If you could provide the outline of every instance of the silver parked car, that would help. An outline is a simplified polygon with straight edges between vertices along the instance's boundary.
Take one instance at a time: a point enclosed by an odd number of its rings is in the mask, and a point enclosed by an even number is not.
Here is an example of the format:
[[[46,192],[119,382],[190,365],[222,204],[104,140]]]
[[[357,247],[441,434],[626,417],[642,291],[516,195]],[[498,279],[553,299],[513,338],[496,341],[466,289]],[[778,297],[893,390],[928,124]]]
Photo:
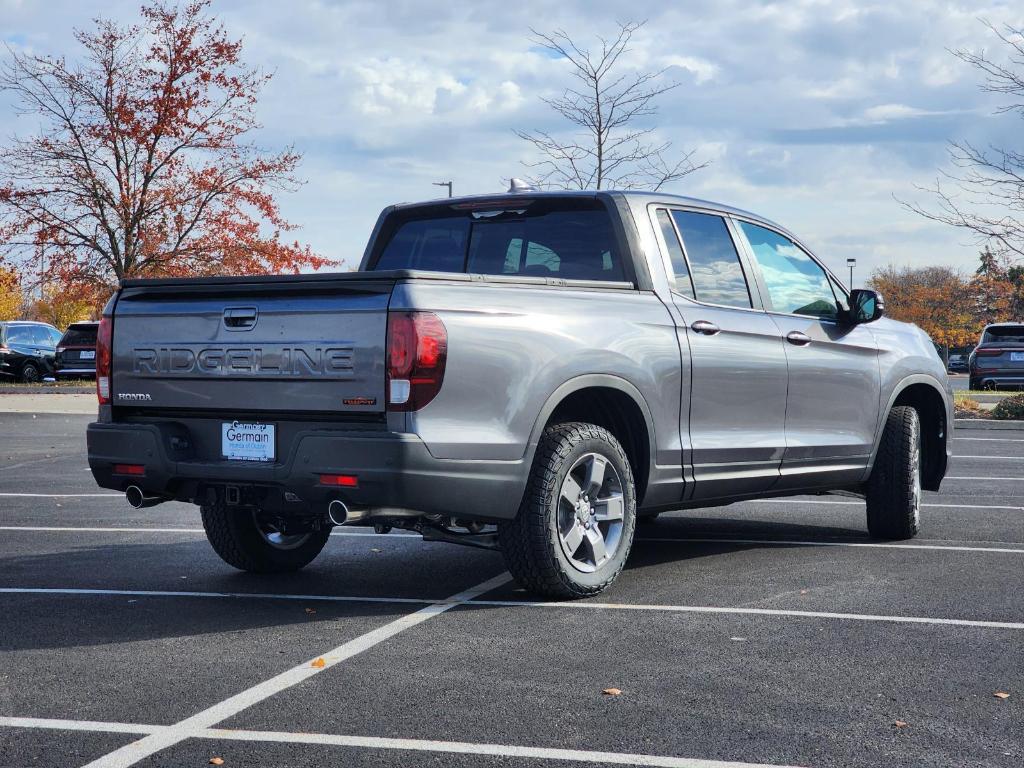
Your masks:
[[[379,218],[357,273],[126,281],[105,310],[96,351],[100,418],[88,428],[89,464],[99,485],[123,491],[135,507],[176,499],[199,504],[210,543],[225,561],[247,571],[274,572],[298,569],[317,557],[333,525],[372,525],[381,533],[399,526],[438,540],[502,550],[511,573],[529,590],[556,598],[596,595],[613,581],[626,563],[638,520],[660,513],[764,497],[840,491],[866,497],[868,531],[878,538],[904,539],[918,533],[922,489],[938,490],[951,448],[951,399],[942,362],[926,334],[914,326],[883,318],[882,298],[870,290],[848,290],[791,232],[755,214],[708,202],[665,194],[519,192],[388,207]]]

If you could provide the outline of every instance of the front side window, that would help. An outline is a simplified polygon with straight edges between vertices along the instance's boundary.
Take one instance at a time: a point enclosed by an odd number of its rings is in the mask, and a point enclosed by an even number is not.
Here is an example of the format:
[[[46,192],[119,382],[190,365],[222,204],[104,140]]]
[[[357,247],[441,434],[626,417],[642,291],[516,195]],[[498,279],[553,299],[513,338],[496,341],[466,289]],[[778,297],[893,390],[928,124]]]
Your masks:
[[[752,223],[741,221],[740,228],[747,239],[761,270],[772,308],[776,312],[834,319],[837,314],[837,304],[827,273],[809,255],[789,239],[776,232]]]
[[[610,215],[604,207],[591,201],[556,200],[551,202],[527,201],[522,207],[506,210],[465,210],[421,212],[414,209],[398,213],[393,227],[382,234],[383,246],[371,268],[375,270],[408,269],[605,281],[627,280]]]
[[[671,213],[681,236],[690,268],[696,300],[709,303],[750,309],[752,304],[746,280],[737,251],[724,220],[721,216],[677,210]]]

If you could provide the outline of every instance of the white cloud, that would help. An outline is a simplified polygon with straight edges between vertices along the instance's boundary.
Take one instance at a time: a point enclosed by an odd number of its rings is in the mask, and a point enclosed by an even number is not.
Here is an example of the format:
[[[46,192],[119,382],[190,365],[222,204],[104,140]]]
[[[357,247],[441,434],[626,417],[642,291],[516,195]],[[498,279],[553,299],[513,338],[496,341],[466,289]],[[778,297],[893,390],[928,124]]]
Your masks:
[[[950,55],[946,48],[1001,49],[977,18],[1022,24],[1021,10],[994,0],[916,0],[875,6],[855,0],[804,0],[752,5],[744,0],[635,5],[625,11],[647,20],[622,64],[649,69],[672,67],[683,85],[662,97],[659,119],[648,124],[680,150],[693,149],[712,166],[681,181],[673,191],[707,197],[758,211],[790,227],[829,259],[856,255],[861,270],[891,260],[969,264],[976,250],[951,231],[908,214],[893,198],[914,196],[914,183],[928,183],[944,160],[944,140],[963,136],[982,146],[1011,133],[1013,117],[979,119],[994,112],[999,97],[978,91],[979,74]],[[322,253],[357,261],[378,210],[388,203],[438,195],[431,182],[453,179],[456,193],[498,191],[502,179],[526,173],[519,162],[530,157],[530,148],[512,135],[513,128],[562,130],[566,127],[539,100],[572,84],[567,63],[544,56],[531,44],[528,23],[545,30],[563,28],[590,46],[599,34],[611,35],[625,10],[618,0],[523,0],[514,4],[293,0],[285,14],[274,0],[219,0],[213,8],[232,34],[245,37],[244,60],[275,74],[258,106],[264,129],[253,139],[270,149],[293,144],[306,155],[300,172],[309,181],[298,193],[281,198],[285,214],[304,228],[296,234]],[[38,51],[75,58],[80,53],[70,27],[89,26],[97,10],[75,0],[31,4],[0,0],[0,36]],[[137,19],[139,0],[107,0],[100,12],[126,23]],[[0,137],[10,134],[16,121],[5,94],[0,94]]]
[[[696,84],[700,85],[714,78],[719,68],[712,62],[692,56],[686,56],[672,55],[662,59],[662,66],[667,67],[677,67],[688,71],[693,74]]]

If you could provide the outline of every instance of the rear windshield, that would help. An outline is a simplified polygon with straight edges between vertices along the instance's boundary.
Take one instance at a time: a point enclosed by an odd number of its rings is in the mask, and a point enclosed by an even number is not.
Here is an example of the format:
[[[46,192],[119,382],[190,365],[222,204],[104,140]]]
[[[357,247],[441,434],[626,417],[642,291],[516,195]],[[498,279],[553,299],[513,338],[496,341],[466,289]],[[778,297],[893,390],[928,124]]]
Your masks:
[[[77,326],[73,325],[68,328],[61,339],[60,343],[64,346],[95,346],[97,337],[97,325],[85,325]]]
[[[997,326],[985,328],[981,343],[1024,343],[1024,325],[1008,325],[1006,326]]]
[[[609,213],[596,201],[522,201],[522,207],[513,207],[518,201],[510,202],[508,209],[464,211],[434,208],[398,213],[390,227],[385,223],[375,261],[371,258],[372,270],[403,269],[604,281],[625,281],[626,277]]]

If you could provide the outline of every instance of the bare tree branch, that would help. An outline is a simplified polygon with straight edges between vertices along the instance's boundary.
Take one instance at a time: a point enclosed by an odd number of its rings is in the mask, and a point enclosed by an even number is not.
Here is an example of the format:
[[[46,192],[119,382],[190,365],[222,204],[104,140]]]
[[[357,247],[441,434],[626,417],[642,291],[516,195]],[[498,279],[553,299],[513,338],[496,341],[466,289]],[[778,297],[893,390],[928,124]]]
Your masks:
[[[667,159],[672,143],[649,141],[654,129],[633,127],[637,120],[657,115],[657,97],[680,87],[678,82],[661,83],[665,70],[653,72],[619,72],[620,58],[628,51],[631,39],[645,22],[621,23],[614,39],[599,38],[600,49],[592,51],[579,45],[562,29],[544,33],[531,28],[534,43],[570,62],[578,86],[566,88],[558,97],[541,100],[581,133],[572,139],[555,138],[550,132],[515,130],[517,136],[533,145],[540,159],[523,163],[533,171],[533,184],[545,188],[576,189],[658,189],[708,165],[694,162],[694,151],[684,152],[675,162]]]
[[[942,171],[932,187],[916,187],[930,196],[931,204],[899,200],[904,207],[928,219],[956,227],[969,233],[978,242],[1001,254],[1024,258],[1024,151],[990,146],[982,149],[966,141],[952,141],[948,148],[950,169]],[[1024,30],[1008,25],[998,27],[986,21],[981,21],[1006,48],[1005,61],[997,61],[984,51],[977,53],[964,50],[949,51],[956,57],[979,70],[983,76],[981,90],[1009,97],[1009,101],[997,109],[998,114],[1015,113],[1024,118]]]

